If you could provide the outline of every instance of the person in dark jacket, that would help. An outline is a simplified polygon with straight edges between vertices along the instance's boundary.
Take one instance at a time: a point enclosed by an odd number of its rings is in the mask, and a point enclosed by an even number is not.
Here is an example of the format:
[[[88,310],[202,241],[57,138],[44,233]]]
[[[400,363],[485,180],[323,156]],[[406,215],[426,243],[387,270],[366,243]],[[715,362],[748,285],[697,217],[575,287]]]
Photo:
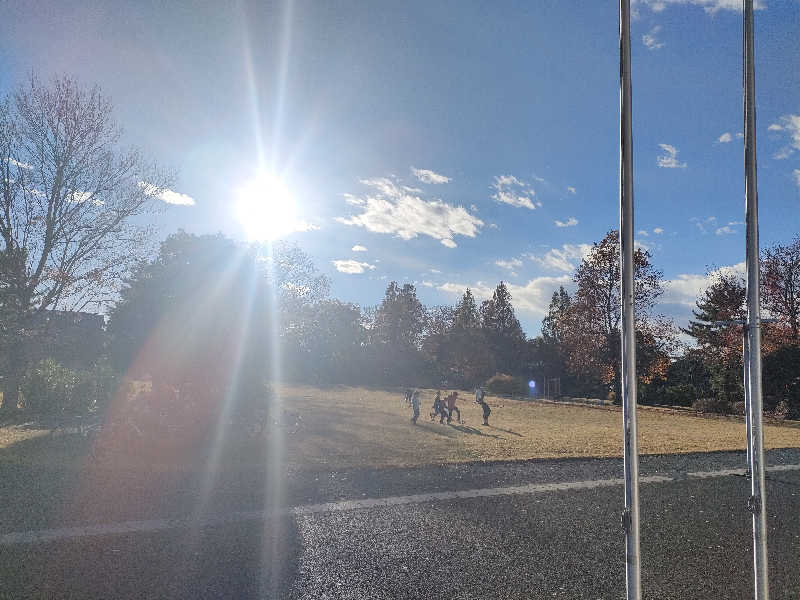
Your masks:
[[[483,412],[483,417],[484,421],[483,425],[489,426],[488,419],[491,413],[491,409],[485,400],[485,394],[482,388],[477,388],[475,393],[476,401],[482,408]]]

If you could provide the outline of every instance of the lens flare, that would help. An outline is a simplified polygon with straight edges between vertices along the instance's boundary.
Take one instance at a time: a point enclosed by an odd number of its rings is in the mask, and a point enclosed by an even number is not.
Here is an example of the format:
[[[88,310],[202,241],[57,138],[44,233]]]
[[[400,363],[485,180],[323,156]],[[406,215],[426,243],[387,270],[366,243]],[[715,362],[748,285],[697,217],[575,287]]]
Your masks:
[[[255,242],[264,242],[273,241],[301,228],[295,212],[295,205],[287,186],[279,177],[268,173],[262,173],[238,190],[236,208],[236,215],[243,228],[248,239]]]

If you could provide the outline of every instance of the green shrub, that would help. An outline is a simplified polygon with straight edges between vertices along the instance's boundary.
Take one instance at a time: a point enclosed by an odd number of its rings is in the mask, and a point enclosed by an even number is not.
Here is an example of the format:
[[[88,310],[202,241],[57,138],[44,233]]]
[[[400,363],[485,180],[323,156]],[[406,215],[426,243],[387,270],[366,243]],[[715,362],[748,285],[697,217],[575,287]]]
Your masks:
[[[62,412],[71,405],[73,397],[73,391],[77,384],[77,377],[76,373],[51,359],[45,359],[29,368],[23,379],[22,386],[22,405],[25,410],[36,413],[51,413]]]
[[[527,396],[528,392],[528,383],[525,379],[521,377],[498,373],[491,377],[487,382],[485,387],[489,393],[502,395],[523,396]]]
[[[692,408],[697,411],[703,413],[730,414],[732,411],[732,403],[723,398],[709,397],[711,398],[700,398],[694,401]]]
[[[34,413],[47,414],[83,414],[93,410],[106,409],[117,389],[117,378],[109,366],[97,364],[88,370],[77,371],[70,369],[51,359],[44,359],[30,368],[23,379],[22,388],[22,405],[24,409]]]

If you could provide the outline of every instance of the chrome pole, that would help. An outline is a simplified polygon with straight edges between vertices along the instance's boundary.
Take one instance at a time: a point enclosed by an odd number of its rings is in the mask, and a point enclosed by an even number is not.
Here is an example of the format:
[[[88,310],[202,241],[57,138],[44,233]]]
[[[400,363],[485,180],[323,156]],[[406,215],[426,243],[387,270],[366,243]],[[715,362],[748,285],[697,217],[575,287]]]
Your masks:
[[[750,409],[749,357],[749,342],[748,329],[745,323],[742,328],[743,348],[743,372],[744,392],[745,410],[746,432],[747,441],[746,446],[746,463],[749,476],[750,470],[752,451],[751,430]]]
[[[628,600],[639,600],[641,595],[640,574],[638,460],[638,447],[636,414],[637,386],[635,354],[634,285],[633,245],[634,241],[632,109],[630,42],[630,0],[619,0],[620,93],[620,239],[622,321],[621,340],[621,350],[624,464],[625,487],[623,520],[626,545],[626,588]]]
[[[753,0],[743,0],[743,51],[745,178],[747,298],[747,331],[749,351],[748,374],[750,429],[749,434],[750,454],[751,494],[748,504],[752,513],[753,531],[754,582],[756,600],[765,600],[769,598],[766,529],[765,484],[762,415],[762,387],[759,288],[758,196],[757,189],[756,136],[753,12]]]

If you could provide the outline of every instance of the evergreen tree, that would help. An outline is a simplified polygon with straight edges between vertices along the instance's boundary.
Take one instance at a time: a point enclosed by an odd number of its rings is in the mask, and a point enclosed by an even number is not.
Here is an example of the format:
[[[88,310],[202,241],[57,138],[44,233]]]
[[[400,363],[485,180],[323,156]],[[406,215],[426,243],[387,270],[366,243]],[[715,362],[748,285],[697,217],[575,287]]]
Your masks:
[[[505,283],[501,281],[494,292],[492,298],[483,302],[480,309],[481,326],[491,357],[490,365],[493,371],[513,374],[519,371],[523,365],[525,335],[516,316],[511,302],[512,298]]]

